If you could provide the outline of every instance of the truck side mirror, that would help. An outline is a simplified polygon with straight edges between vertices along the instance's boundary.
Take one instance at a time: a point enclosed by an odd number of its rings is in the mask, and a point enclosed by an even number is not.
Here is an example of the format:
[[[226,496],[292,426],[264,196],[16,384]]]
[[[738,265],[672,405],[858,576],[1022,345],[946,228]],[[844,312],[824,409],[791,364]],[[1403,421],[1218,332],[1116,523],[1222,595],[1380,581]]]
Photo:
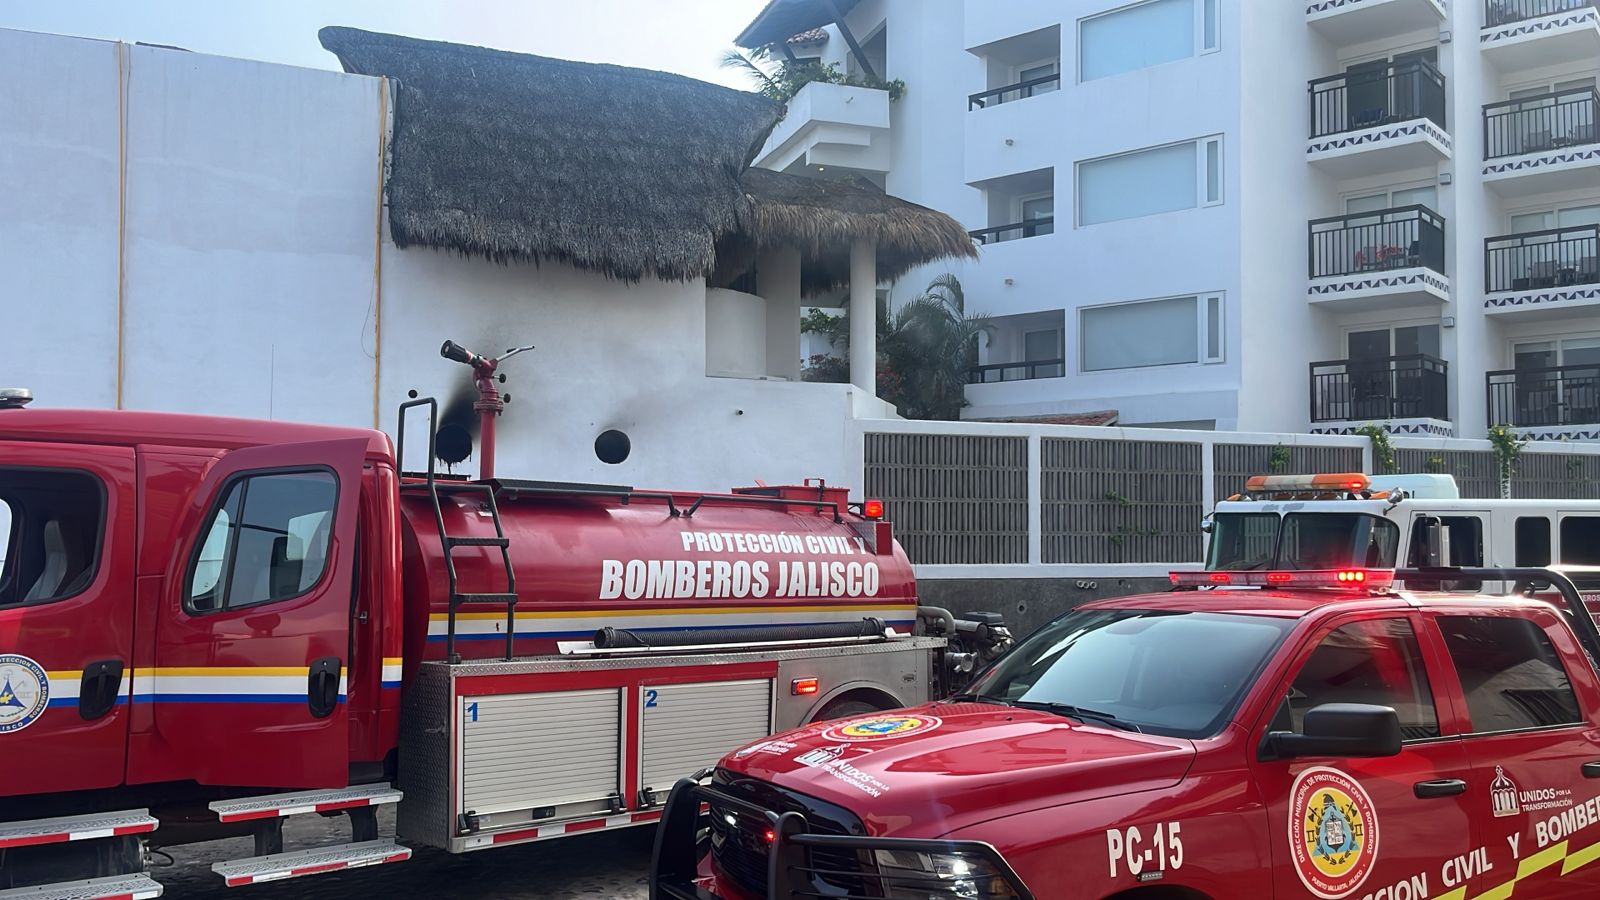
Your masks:
[[[1306,713],[1301,733],[1277,731],[1268,733],[1263,743],[1261,756],[1264,760],[1283,759],[1306,756],[1357,757],[1386,757],[1398,754],[1401,748],[1402,734],[1396,711],[1390,707],[1351,703],[1328,703],[1312,708]]]
[[[1430,568],[1444,568],[1452,565],[1450,530],[1440,519],[1432,517],[1418,519],[1415,525],[1417,532],[1413,542],[1414,551],[1412,563],[1413,567]]]

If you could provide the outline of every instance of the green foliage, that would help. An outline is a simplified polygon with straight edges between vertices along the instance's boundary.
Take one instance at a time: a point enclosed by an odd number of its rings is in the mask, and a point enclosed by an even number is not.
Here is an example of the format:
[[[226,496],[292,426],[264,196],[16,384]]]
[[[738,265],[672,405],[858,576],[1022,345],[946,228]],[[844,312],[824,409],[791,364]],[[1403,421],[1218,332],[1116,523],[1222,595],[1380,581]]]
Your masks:
[[[1281,443],[1272,448],[1269,456],[1268,467],[1271,472],[1278,473],[1287,468],[1291,460],[1291,450]]]
[[[1394,472],[1396,465],[1396,455],[1388,431],[1376,423],[1368,423],[1357,428],[1355,434],[1367,437],[1370,443],[1375,466],[1384,472]]]
[[[816,61],[790,62],[773,62],[765,49],[746,53],[736,49],[725,52],[721,63],[723,67],[743,70],[753,81],[759,93],[780,104],[785,104],[808,84],[815,82],[846,85],[885,90],[892,102],[904,96],[906,86],[902,80],[868,79],[840,72],[836,64],[824,64]]]
[[[1495,459],[1497,474],[1503,498],[1510,497],[1511,484],[1517,461],[1528,440],[1515,432],[1509,425],[1497,424],[1488,429],[1488,436]]]
[[[1105,495],[1105,499],[1118,505],[1124,507],[1128,507],[1132,505],[1131,499],[1115,490],[1108,490]]]
[[[1427,471],[1433,473],[1442,473],[1446,471],[1447,467],[1446,463],[1443,457],[1439,455],[1431,455],[1426,462]]]

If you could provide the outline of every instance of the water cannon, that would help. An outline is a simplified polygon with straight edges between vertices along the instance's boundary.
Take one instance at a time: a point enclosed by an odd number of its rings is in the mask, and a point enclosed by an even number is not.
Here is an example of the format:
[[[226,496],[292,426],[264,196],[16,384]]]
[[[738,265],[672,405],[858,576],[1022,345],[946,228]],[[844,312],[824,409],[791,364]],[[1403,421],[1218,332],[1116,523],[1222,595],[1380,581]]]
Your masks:
[[[517,354],[535,349],[533,345],[510,348],[498,357],[487,357],[467,349],[447,339],[441,347],[440,354],[444,358],[470,366],[473,370],[475,385],[479,396],[473,407],[480,415],[480,480],[488,480],[494,477],[495,445],[495,419],[504,411],[505,401],[496,384],[504,382],[504,376],[497,373],[500,364]]]

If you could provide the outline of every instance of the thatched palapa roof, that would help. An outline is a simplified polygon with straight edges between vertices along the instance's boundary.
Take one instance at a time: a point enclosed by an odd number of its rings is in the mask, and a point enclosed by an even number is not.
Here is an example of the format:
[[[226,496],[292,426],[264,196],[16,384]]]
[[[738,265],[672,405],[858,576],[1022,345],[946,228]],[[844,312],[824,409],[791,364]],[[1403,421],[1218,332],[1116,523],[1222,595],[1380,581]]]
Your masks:
[[[753,205],[751,226],[742,236],[759,248],[792,246],[800,249],[804,262],[802,291],[811,296],[849,283],[849,247],[857,239],[873,240],[877,247],[877,276],[880,281],[893,280],[915,266],[941,258],[978,256],[972,239],[960,224],[946,214],[887,194],[871,185],[790,174],[752,167],[740,178]]]
[[[444,248],[501,261],[554,259],[630,282],[648,276],[684,281],[710,272],[717,236],[747,227],[750,205],[737,180],[780,116],[780,107],[763,97],[672,74],[610,65],[582,63],[330,26],[319,31],[320,41],[352,73],[390,76],[398,81],[390,174],[386,187],[395,245]]]

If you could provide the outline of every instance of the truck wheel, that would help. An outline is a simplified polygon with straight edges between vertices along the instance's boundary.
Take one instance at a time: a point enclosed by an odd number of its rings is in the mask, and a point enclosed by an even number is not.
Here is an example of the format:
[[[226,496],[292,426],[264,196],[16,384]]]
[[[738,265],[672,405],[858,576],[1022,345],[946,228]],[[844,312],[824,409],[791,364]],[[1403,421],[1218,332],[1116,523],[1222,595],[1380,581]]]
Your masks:
[[[880,711],[881,707],[864,700],[849,698],[841,698],[830,703],[817,714],[812,721],[822,721],[860,716]]]

